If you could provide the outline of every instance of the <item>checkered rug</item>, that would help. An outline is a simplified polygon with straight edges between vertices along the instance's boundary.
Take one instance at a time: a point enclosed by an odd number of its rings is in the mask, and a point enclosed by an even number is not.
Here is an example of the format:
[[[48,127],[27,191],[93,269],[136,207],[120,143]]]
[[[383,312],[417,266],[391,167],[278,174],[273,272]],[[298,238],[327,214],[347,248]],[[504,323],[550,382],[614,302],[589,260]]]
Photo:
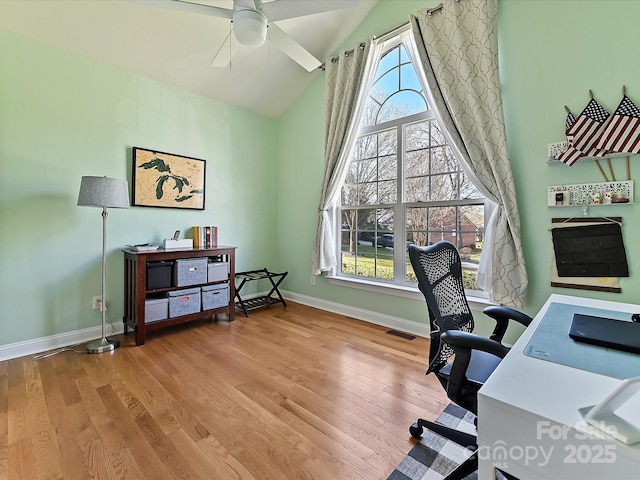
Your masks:
[[[387,480],[440,480],[454,469],[471,455],[471,451],[430,431],[425,428],[421,439],[411,450],[396,469],[392,473]],[[474,415],[470,412],[454,404],[449,404],[436,421],[447,426],[475,434]],[[467,476],[465,480],[477,480],[477,472]]]

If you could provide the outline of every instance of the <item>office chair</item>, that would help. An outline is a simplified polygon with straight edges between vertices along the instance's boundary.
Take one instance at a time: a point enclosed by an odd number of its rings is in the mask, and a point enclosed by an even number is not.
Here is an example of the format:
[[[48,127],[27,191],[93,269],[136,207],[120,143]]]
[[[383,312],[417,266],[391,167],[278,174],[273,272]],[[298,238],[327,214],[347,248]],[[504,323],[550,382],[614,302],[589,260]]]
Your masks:
[[[473,334],[474,320],[465,295],[460,257],[457,250],[451,243],[442,241],[428,247],[408,246],[410,260],[418,281],[418,286],[426,300],[430,321],[430,343],[429,364],[426,374],[434,373],[447,393],[448,398],[458,405],[477,415],[477,392],[510,349],[501,343],[511,319],[527,327],[533,319],[527,315],[507,307],[491,306],[482,311],[497,322],[490,339]],[[436,423],[419,418],[409,429],[413,438],[420,438],[425,428],[475,452],[471,457],[446,476],[446,480],[459,480],[476,471],[478,465],[476,436]]]

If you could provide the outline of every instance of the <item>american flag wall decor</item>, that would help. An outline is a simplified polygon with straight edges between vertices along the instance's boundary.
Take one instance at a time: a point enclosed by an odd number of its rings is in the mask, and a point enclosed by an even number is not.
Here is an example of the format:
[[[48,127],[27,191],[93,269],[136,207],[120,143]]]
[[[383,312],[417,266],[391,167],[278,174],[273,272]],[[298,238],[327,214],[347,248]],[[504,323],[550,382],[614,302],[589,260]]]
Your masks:
[[[574,165],[579,160],[586,157],[596,159],[604,157],[608,158],[633,154],[640,154],[640,108],[626,95],[626,87],[622,86],[623,97],[612,116],[593,98],[593,94],[589,90],[590,100],[578,117],[574,116],[566,105],[565,132],[568,146],[566,150],[557,154],[553,157],[570,166]],[[607,181],[606,176],[600,167],[601,172]]]
[[[603,156],[606,152],[594,146],[599,137],[600,128],[611,115],[591,96],[587,105],[577,118],[571,123],[573,115],[569,112],[565,123],[568,128],[566,131],[567,140],[569,146],[567,150],[558,156],[558,160],[571,166],[575,164],[579,159],[584,157]]]
[[[616,109],[613,115],[606,120],[600,129],[599,137],[595,144],[595,147],[605,150],[614,152],[636,154],[640,153],[640,109],[628,96],[624,95],[622,100]]]

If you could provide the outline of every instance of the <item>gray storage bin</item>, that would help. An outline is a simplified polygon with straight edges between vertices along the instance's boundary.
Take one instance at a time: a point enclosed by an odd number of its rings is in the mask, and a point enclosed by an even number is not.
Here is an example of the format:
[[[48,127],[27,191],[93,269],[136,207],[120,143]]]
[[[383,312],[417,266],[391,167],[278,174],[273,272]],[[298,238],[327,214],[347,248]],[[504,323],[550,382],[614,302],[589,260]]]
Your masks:
[[[201,287],[202,299],[202,310],[209,310],[228,306],[229,302],[229,288],[228,284],[219,284],[215,285],[210,285]]]
[[[184,286],[195,285],[207,283],[207,258],[179,259],[175,261],[173,273],[174,285],[179,287]]]
[[[210,262],[207,267],[208,271],[208,282],[223,281],[228,279],[229,271],[229,266],[228,262]]]
[[[145,323],[149,323],[157,321],[166,319],[168,318],[169,302],[168,298],[150,298],[145,300]]]
[[[201,301],[200,288],[193,288],[189,289],[185,289],[172,291],[168,292],[169,298],[169,316],[170,318],[181,316],[199,312],[200,310]]]

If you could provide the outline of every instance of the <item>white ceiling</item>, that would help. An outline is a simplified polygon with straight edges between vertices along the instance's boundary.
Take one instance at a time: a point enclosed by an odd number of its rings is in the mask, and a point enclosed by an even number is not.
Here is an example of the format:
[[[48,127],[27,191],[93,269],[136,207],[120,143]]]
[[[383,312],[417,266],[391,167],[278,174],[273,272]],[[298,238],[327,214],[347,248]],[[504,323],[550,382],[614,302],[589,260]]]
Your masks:
[[[53,45],[150,77],[154,79],[274,118],[281,116],[320,71],[308,72],[276,48],[269,48],[268,42],[258,48],[241,47],[233,57],[231,68],[210,67],[213,57],[229,33],[229,21],[221,18],[153,7],[124,0],[0,0],[0,27],[32,37]],[[373,8],[378,0],[360,0],[355,7],[277,22],[278,26],[319,59],[323,60],[335,52]],[[198,0],[198,2],[233,9],[233,0]]]

